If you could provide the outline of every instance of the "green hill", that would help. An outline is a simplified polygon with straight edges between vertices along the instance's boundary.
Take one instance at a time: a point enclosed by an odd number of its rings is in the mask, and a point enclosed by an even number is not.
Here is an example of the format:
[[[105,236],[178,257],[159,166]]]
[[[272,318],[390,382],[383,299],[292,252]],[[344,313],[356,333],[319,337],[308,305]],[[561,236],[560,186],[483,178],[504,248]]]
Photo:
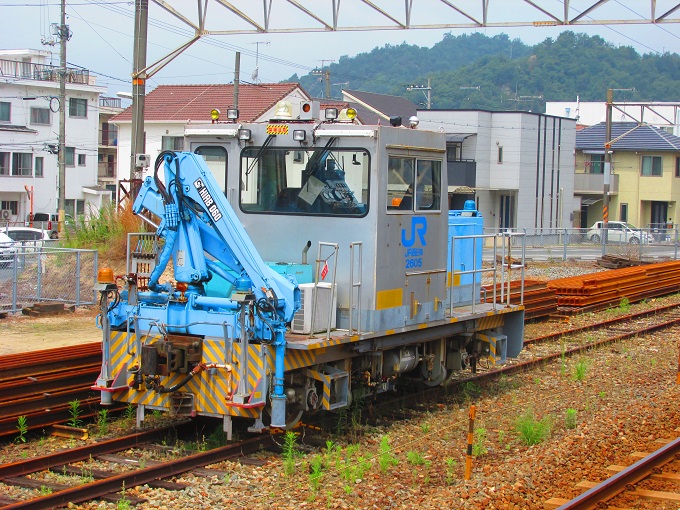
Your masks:
[[[506,34],[490,37],[478,33],[455,36],[447,33],[440,42],[429,48],[406,44],[385,46],[351,57],[344,56],[329,67],[332,83],[350,82],[347,89],[404,96],[417,104],[425,101],[422,91],[406,91],[405,84],[425,85],[431,79],[433,108],[515,110],[545,111],[545,101],[574,101],[578,95],[582,101],[605,101],[607,88],[635,88],[632,92],[618,93],[619,100],[636,101],[676,101],[680,75],[680,57],[677,53],[639,54],[631,47],[614,45],[597,36],[590,36],[566,31],[555,39],[549,38],[534,46],[527,46],[518,39],[511,40]],[[309,74],[301,77],[295,75],[289,79],[299,81],[311,95],[323,97],[324,85],[318,76]],[[339,97],[338,87],[333,87],[333,97]]]

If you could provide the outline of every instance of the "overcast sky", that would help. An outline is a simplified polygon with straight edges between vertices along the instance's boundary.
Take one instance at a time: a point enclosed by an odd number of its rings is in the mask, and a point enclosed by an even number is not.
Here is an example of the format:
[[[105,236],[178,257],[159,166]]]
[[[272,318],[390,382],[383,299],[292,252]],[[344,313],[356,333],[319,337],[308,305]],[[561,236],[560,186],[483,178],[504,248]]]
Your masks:
[[[275,34],[212,36],[201,40],[147,82],[147,92],[159,84],[178,83],[227,83],[233,80],[235,51],[241,51],[241,79],[249,82],[256,65],[255,48],[259,48],[259,79],[263,82],[274,82],[286,79],[295,73],[302,75],[328,61],[369,51],[375,47],[404,42],[429,47],[441,40],[446,32],[456,35],[471,31],[422,29],[331,33]],[[84,67],[97,76],[97,84],[108,87],[108,95],[114,95],[119,91],[131,91],[130,74],[132,70],[134,6],[132,1],[75,0],[67,2],[68,25],[73,34],[67,45],[67,59],[69,63]],[[42,45],[41,40],[50,37],[50,23],[59,23],[59,0],[0,0],[0,15],[4,21],[0,47],[7,49],[41,49],[53,52],[53,64],[59,64],[59,46]],[[659,25],[625,25],[574,27],[574,31],[597,35],[614,44],[632,46],[640,53],[678,52],[680,48],[680,23]],[[151,2],[147,64],[157,60],[187,40],[189,32],[186,26]],[[556,37],[563,28],[522,27],[498,29],[482,29],[477,31],[489,36],[503,32],[528,44],[535,44],[549,37]],[[649,8],[649,0],[612,0],[606,5],[609,11],[598,17],[610,19],[635,18]],[[509,21],[522,9],[520,0],[491,0],[491,11],[497,20]],[[435,17],[442,4],[436,0],[414,0],[414,24],[431,22],[424,13]],[[213,18],[209,17],[209,28],[235,28],[235,24],[219,25],[221,19],[211,3]],[[361,15],[360,9],[350,10],[352,0],[344,0],[341,4],[345,19]],[[673,0],[657,0],[657,14],[662,13],[677,3]],[[543,0],[536,3],[561,9],[559,0]],[[196,5],[196,0],[173,0],[172,5],[179,6]],[[592,5],[593,0],[571,0],[572,7]],[[274,18],[281,25],[295,26],[296,19]],[[535,18],[536,11],[522,13],[525,20]],[[429,4],[430,11],[423,11],[422,6]],[[384,5],[387,0],[373,0]],[[384,24],[384,19],[370,24]],[[403,5],[402,0],[389,0]],[[261,9],[262,3],[252,1]],[[246,5],[236,0],[235,5]],[[677,11],[672,17],[680,17]]]

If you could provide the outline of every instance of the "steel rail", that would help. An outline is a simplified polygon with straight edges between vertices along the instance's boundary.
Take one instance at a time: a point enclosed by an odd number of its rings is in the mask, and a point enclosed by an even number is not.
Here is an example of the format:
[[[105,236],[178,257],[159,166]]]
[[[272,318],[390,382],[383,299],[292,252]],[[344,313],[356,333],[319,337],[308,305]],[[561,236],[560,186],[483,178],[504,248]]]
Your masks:
[[[6,464],[0,466],[0,479],[20,476],[62,465],[89,459],[92,456],[119,451],[127,448],[134,447],[158,438],[162,434],[177,427],[168,426],[144,431],[79,447],[66,449],[42,456]]]
[[[536,343],[544,341],[557,339],[565,335],[569,335],[609,326],[620,323],[624,323],[629,321],[650,316],[668,311],[674,309],[680,310],[680,303],[665,305],[652,309],[625,315],[586,325],[562,330],[544,335],[539,336],[524,340],[524,344]]]
[[[104,479],[70,488],[26,501],[4,506],[3,510],[25,509],[38,510],[47,510],[73,503],[77,503],[94,499],[111,493],[118,492],[124,487],[134,487],[148,483],[158,479],[174,476],[198,467],[202,467],[245,454],[257,451],[261,448],[273,445],[272,436],[263,436],[249,439],[233,444],[170,461],[131,472],[127,472]]]
[[[558,510],[584,510],[601,508],[600,505],[626,490],[630,486],[648,477],[654,470],[674,460],[680,452],[680,437],[660,449],[635,463],[568,502],[559,507]]]

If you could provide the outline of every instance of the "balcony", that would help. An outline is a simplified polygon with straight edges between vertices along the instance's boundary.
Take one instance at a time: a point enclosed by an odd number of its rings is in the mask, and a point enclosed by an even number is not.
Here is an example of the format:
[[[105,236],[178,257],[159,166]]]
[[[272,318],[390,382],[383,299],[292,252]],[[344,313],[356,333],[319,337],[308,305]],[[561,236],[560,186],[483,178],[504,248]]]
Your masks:
[[[11,78],[44,81],[59,82],[60,73],[61,67],[42,64],[38,64],[9,60],[4,60],[0,59],[0,74],[5,78]],[[66,67],[66,83],[71,83],[89,85],[90,81],[89,70]]]
[[[99,130],[99,147],[117,147],[117,139],[118,135],[117,130],[113,131]]]
[[[98,178],[115,178],[115,166],[113,162],[98,162]]]
[[[604,174],[582,173],[575,173],[574,180],[574,193],[578,194],[581,193],[591,194],[596,193],[602,194],[604,186]],[[616,174],[610,174],[610,193],[618,193],[619,187],[619,176]]]
[[[109,108],[122,108],[121,103],[121,98],[116,98],[106,97],[100,96],[99,103],[100,107]]]

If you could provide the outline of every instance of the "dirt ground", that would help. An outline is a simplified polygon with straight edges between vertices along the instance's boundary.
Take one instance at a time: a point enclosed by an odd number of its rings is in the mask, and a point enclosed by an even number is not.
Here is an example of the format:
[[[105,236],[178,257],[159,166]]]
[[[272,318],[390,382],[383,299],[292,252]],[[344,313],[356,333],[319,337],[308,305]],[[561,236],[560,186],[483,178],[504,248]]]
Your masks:
[[[101,330],[96,326],[97,307],[79,307],[75,312],[64,315],[45,317],[31,317],[19,314],[10,314],[6,319],[0,319],[0,355],[4,355],[94,342],[100,342],[102,338]]]

